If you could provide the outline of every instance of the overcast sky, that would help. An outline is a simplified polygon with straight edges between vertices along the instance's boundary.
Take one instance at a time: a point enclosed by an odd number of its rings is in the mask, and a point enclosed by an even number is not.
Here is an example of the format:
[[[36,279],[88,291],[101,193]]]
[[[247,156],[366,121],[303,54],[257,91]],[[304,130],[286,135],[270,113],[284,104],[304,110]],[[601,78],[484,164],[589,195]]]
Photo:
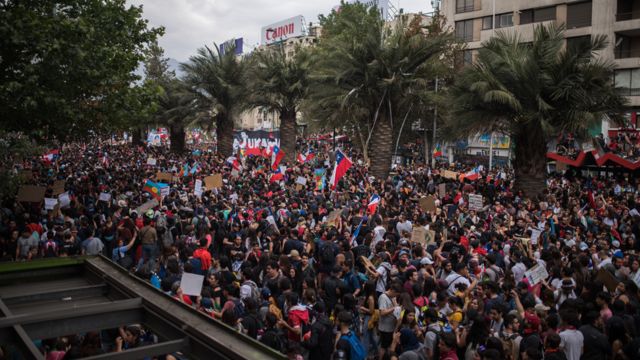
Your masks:
[[[128,0],[129,4],[143,5],[144,17],[149,20],[151,26],[165,26],[165,34],[159,41],[167,56],[181,62],[187,61],[190,55],[194,54],[197,48],[206,44],[219,43],[229,39],[243,37],[246,51],[257,45],[260,40],[260,31],[263,26],[298,15],[304,15],[306,24],[317,21],[318,15],[329,13],[333,7],[339,4],[341,0]],[[396,8],[403,8],[405,13],[416,12],[430,12],[431,8],[429,0],[390,0]]]

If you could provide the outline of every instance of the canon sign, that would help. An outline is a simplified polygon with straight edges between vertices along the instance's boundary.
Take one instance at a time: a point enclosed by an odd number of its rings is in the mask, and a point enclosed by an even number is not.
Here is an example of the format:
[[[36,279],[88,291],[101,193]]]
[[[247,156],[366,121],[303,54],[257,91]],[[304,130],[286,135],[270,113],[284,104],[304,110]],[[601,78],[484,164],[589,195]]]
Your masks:
[[[264,46],[272,43],[285,40],[303,35],[303,31],[304,19],[302,15],[299,15],[286,20],[285,20],[263,27],[261,31],[261,42]]]

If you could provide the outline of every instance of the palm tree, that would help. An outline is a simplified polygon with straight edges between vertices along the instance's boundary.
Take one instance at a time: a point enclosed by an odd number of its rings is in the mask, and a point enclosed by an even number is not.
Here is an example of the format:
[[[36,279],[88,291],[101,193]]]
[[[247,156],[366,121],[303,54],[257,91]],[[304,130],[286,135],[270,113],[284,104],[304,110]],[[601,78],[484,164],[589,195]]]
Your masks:
[[[249,94],[246,107],[251,108],[259,107],[269,111],[278,112],[280,120],[280,143],[285,155],[285,160],[290,161],[295,160],[297,114],[299,107],[307,92],[308,86],[308,52],[298,47],[293,56],[288,58],[285,53],[283,46],[274,48],[254,53],[247,74],[248,92]]]
[[[185,138],[186,134],[185,129],[188,125],[199,118],[199,114],[196,105],[196,100],[185,84],[179,80],[174,78],[167,81],[162,84],[162,93],[159,97],[158,102],[158,110],[154,118],[155,122],[166,126],[169,128],[171,143],[170,148],[171,152],[178,153],[182,153],[185,148]]]
[[[616,93],[612,79],[613,63],[594,57],[596,52],[605,49],[606,36],[593,36],[591,42],[564,47],[563,26],[551,25],[546,27],[542,25],[535,27],[533,43],[522,43],[518,35],[501,32],[483,44],[475,64],[464,69],[451,90],[451,102],[452,116],[447,119],[448,132],[457,138],[495,131],[510,135],[515,147],[514,167],[517,187],[531,196],[539,195],[546,187],[546,159],[547,143],[550,137],[564,131],[584,136],[589,128],[606,117],[616,120],[625,100]]]
[[[234,117],[240,110],[246,93],[243,89],[243,84],[245,67],[242,61],[235,56],[235,52],[231,49],[222,54],[216,45],[214,51],[206,46],[197,50],[197,55],[190,57],[189,62],[180,65],[185,74],[184,80],[196,99],[197,106],[199,113],[212,113],[216,124],[216,129],[218,152],[229,156],[233,150],[233,139]]]
[[[369,170],[372,175],[380,179],[385,179],[389,173],[394,142],[394,130],[412,109],[409,99],[417,99],[411,94],[424,90],[424,84],[435,78],[447,58],[441,58],[453,42],[452,34],[445,32],[426,37],[422,28],[412,29],[403,18],[399,19],[396,27],[391,29],[386,26],[375,9],[355,5],[344,5],[339,14],[334,12],[328,19],[333,18],[339,31],[332,31],[328,38],[321,39],[312,68],[311,76],[314,83],[310,90],[308,105],[312,114],[321,119],[332,119],[338,124],[354,126],[359,143],[368,154],[370,165]]]

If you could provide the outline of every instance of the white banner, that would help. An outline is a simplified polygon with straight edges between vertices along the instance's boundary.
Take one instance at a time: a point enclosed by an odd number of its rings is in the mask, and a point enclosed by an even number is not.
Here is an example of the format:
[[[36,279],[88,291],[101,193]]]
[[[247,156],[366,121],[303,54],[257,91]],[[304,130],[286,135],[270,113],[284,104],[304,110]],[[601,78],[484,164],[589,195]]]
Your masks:
[[[262,27],[261,32],[261,44],[266,45],[292,38],[298,37],[303,35],[304,18],[301,14],[300,15],[284,20]]]

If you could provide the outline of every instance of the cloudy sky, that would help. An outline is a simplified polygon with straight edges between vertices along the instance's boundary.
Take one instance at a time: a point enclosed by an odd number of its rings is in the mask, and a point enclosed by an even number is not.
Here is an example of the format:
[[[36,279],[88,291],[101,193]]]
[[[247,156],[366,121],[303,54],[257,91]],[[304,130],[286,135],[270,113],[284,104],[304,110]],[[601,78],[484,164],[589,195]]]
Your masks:
[[[143,5],[144,17],[148,19],[151,26],[165,26],[165,34],[160,40],[160,44],[165,50],[167,56],[180,62],[187,61],[190,55],[194,54],[197,48],[206,44],[219,43],[229,39],[243,37],[246,51],[257,45],[260,40],[260,31],[263,26],[298,15],[303,15],[306,23],[317,22],[318,14],[328,14],[333,7],[339,4],[340,0],[128,0],[128,4]],[[431,8],[429,0],[390,0],[396,8],[403,8],[405,13],[414,12],[430,12]]]

